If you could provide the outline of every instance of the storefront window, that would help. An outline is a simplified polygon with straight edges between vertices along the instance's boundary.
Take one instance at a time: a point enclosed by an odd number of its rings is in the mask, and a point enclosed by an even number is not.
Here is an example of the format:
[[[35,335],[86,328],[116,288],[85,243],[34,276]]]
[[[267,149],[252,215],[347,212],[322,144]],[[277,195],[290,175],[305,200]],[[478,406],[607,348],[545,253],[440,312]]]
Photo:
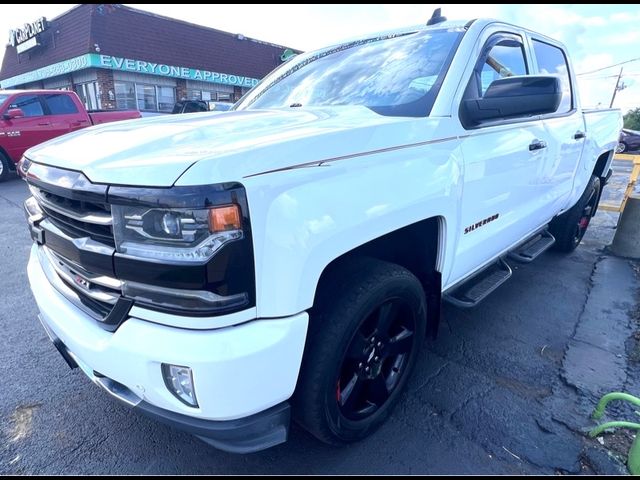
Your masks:
[[[202,98],[202,93],[200,90],[196,90],[190,89],[187,93],[188,99],[193,100],[201,100]]]
[[[176,101],[176,95],[174,87],[161,86],[134,82],[120,81],[114,82],[116,94],[116,104],[118,109],[137,109],[141,111],[164,112],[171,112]]]
[[[175,96],[175,89],[172,87],[161,87],[157,87],[158,95],[158,110],[165,112],[171,112],[175,103],[176,103]]]
[[[99,110],[101,107],[99,96],[97,93],[97,82],[91,82],[89,83],[84,83],[75,85],[75,91],[85,106],[86,110]]]
[[[211,91],[202,90],[194,89],[189,89],[187,93],[188,98],[192,100],[214,101],[233,102],[233,94],[229,92]]]
[[[134,82],[114,82],[114,84],[116,95],[116,107],[119,109],[137,109],[136,105],[135,86]]]
[[[157,110],[155,86],[152,85],[136,84],[138,105],[138,110],[144,110],[155,111]]]

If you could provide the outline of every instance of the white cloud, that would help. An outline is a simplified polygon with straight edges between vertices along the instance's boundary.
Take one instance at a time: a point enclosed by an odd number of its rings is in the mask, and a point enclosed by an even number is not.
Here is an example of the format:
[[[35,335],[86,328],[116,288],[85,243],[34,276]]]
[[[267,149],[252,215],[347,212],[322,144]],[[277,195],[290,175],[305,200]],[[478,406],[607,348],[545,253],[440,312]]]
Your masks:
[[[625,32],[615,36],[610,36],[603,39],[603,45],[611,46],[615,47],[620,46],[627,46],[637,44],[640,42],[640,31],[635,30],[631,31]]]
[[[577,58],[572,60],[575,71],[579,74],[592,71],[597,69],[614,63],[612,53],[598,53],[596,54],[591,54]],[[604,74],[611,73],[605,71]]]
[[[622,13],[614,13],[609,16],[610,21],[615,24],[624,23],[635,23],[640,21],[640,12],[635,13],[626,12]]]

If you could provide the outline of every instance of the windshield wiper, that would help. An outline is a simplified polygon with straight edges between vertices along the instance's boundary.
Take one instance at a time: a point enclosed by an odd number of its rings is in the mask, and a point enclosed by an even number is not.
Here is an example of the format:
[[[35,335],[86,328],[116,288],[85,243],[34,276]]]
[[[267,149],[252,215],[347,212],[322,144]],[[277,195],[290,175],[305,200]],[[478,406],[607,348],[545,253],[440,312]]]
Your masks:
[[[304,106],[300,103],[294,103],[288,106],[291,108],[295,108]]]

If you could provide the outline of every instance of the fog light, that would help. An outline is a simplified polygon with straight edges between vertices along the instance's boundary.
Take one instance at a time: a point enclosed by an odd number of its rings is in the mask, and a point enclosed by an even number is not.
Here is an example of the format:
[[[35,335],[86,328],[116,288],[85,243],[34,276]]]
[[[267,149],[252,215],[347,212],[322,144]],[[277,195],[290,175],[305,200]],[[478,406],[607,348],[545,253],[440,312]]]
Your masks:
[[[163,363],[161,366],[165,384],[168,389],[174,396],[187,405],[194,407],[198,406],[194,388],[192,370],[188,367],[166,364]]]

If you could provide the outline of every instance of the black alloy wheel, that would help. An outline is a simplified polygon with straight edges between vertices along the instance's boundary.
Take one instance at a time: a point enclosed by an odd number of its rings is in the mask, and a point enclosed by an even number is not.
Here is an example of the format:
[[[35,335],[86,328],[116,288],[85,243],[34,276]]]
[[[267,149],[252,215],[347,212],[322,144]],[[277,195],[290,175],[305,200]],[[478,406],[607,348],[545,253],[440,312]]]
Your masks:
[[[292,399],[293,415],[297,422],[323,442],[339,445],[363,439],[377,429],[391,413],[398,400],[414,366],[426,334],[427,313],[425,293],[422,283],[408,270],[398,265],[371,258],[354,258],[333,268],[323,280],[311,313],[306,345],[296,390]]]
[[[402,377],[406,372],[410,350],[414,347],[417,318],[403,299],[396,297],[388,300],[377,308],[362,324],[354,336],[342,362],[336,386],[336,397],[341,413],[350,420],[361,420],[373,414],[381,408],[399,384]]]
[[[592,175],[588,182],[584,191],[580,198],[573,207],[562,214],[553,219],[549,226],[550,231],[556,239],[554,246],[555,250],[568,253],[574,250],[581,242],[586,232],[591,220],[597,211],[597,207],[601,192],[601,182],[599,177]]]

